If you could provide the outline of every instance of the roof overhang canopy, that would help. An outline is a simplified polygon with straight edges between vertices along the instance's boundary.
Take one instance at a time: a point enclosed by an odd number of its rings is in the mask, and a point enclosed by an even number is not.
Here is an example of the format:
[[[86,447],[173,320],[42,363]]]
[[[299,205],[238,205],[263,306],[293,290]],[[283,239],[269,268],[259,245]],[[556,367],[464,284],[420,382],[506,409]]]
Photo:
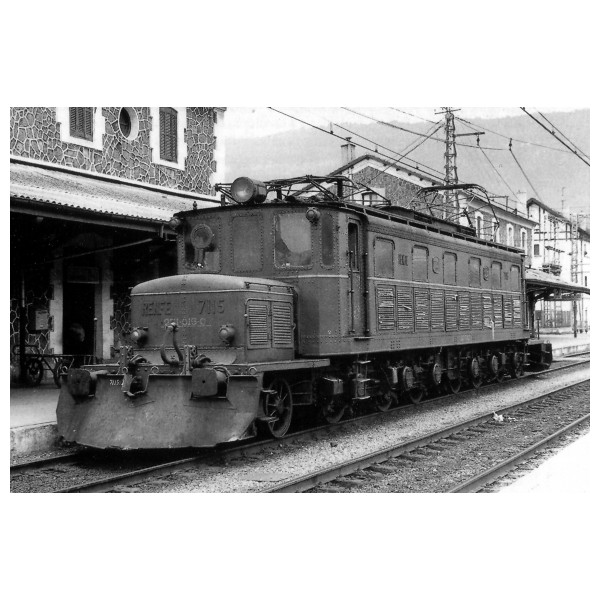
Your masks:
[[[150,231],[155,231],[170,221],[174,213],[192,209],[195,202],[198,209],[213,206],[214,199],[194,194],[187,195],[176,190],[161,189],[156,186],[147,186],[98,174],[83,172],[79,173],[52,165],[47,166],[11,159],[10,168],[10,187],[11,211],[39,216],[51,216],[61,219]]]
[[[590,288],[571,282],[567,282],[556,276],[536,269],[527,269],[525,273],[525,278],[527,294],[533,296],[535,300],[572,300],[576,299],[582,294],[590,295]]]

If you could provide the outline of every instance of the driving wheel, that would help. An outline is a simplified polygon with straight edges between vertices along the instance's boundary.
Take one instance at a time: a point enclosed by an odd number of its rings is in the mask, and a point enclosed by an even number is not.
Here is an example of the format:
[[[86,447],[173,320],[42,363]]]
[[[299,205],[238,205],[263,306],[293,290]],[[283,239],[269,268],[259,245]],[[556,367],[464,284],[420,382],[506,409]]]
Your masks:
[[[263,392],[264,396],[263,401],[264,421],[259,421],[259,427],[265,433],[274,438],[281,438],[286,435],[291,425],[293,409],[293,401],[291,389],[286,380],[280,378],[272,381],[268,387]]]

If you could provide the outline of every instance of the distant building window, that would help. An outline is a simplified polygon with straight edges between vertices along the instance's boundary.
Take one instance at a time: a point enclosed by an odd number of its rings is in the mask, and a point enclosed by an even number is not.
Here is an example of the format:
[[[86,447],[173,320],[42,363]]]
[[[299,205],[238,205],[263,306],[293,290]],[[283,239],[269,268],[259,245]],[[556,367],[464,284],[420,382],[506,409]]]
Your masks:
[[[119,116],[118,120],[120,133],[127,139],[132,140],[137,137],[139,130],[139,121],[136,110],[130,107],[122,107],[119,112]]]
[[[482,238],[483,236],[483,217],[481,214],[477,214],[476,217],[476,231],[477,237]]]
[[[527,247],[527,235],[525,230],[522,230],[521,233],[521,247],[524,249],[528,248]]]
[[[388,240],[377,238],[375,242],[375,276],[389,278],[393,278],[394,274],[394,243],[390,240]]]
[[[507,227],[507,242],[506,242],[508,246],[514,246],[514,230],[513,226],[509,225]]]
[[[69,107],[69,113],[70,133],[71,137],[79,138],[90,141],[93,141],[93,117],[94,107]]]
[[[585,287],[589,286],[588,285],[588,277],[586,276],[584,276]]]
[[[160,116],[160,158],[166,161],[177,162],[177,111],[169,107],[161,107],[159,112]]]
[[[174,169],[184,170],[188,151],[186,129],[188,125],[188,115],[186,107],[149,107],[152,125],[150,132],[150,144],[152,152],[152,162]],[[189,125],[192,127],[201,125],[192,121]]]
[[[98,150],[103,150],[103,134],[105,131],[105,120],[102,107],[56,107],[56,119],[59,135],[61,143],[74,144]]]
[[[534,244],[534,256],[540,256],[540,244]]]

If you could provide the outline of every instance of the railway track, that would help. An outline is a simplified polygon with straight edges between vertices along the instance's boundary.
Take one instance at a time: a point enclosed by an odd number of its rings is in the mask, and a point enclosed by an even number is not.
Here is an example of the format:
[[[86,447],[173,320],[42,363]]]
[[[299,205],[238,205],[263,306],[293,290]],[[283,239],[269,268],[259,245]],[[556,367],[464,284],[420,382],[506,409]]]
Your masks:
[[[467,436],[486,432],[485,427],[494,426],[496,413],[492,412],[437,431],[415,439],[405,442],[311,473],[284,482],[264,489],[262,493],[293,493],[306,492],[377,465],[383,465],[386,473],[385,463],[398,459],[408,461],[413,460],[409,453],[421,449],[437,452],[448,450],[460,436]],[[553,442],[558,438],[589,420],[590,416],[588,413],[566,426],[489,469],[446,491],[454,493],[478,491],[491,482],[496,480]],[[503,415],[530,407],[561,392],[582,385],[581,382],[566,386],[560,390],[523,401],[502,409]],[[360,486],[360,481],[352,480],[342,483]],[[398,468],[398,460],[389,469],[388,473]]]
[[[165,477],[189,467],[208,466],[221,462],[254,455],[274,446],[291,444],[303,440],[309,440],[315,436],[324,435],[338,428],[361,422],[377,421],[382,418],[382,413],[370,413],[341,421],[338,425],[323,425],[295,432],[280,440],[262,440],[238,444],[225,448],[199,452],[195,451],[189,455],[172,460],[158,460],[153,464],[146,464],[141,468],[124,469],[118,464],[118,473],[85,480],[68,486],[60,486],[50,490],[55,493],[78,493],[126,491],[126,487],[133,486],[145,481],[150,477],[155,478]],[[46,469],[50,470],[70,467],[78,464],[84,452],[40,460],[11,466],[11,484],[14,476],[22,475],[26,476],[28,472],[38,469]],[[489,390],[500,385],[506,390],[510,386],[518,386],[519,382],[530,377],[550,374],[567,369],[572,369],[590,362],[585,360],[555,367],[549,370],[535,373],[528,373],[525,377],[498,384],[487,385],[484,389]],[[465,397],[482,391],[469,389],[456,394],[447,394],[424,400],[421,404],[440,402],[453,398]],[[400,405],[390,410],[385,414],[406,410],[414,405]]]

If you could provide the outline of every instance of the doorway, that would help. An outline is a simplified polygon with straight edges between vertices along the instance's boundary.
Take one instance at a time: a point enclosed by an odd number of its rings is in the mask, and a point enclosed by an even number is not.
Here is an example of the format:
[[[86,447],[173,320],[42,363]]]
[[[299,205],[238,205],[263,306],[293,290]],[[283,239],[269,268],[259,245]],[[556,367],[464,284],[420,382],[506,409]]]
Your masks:
[[[88,283],[73,283],[65,282],[64,286],[63,307],[63,353],[67,354],[88,355],[94,355],[95,335],[95,285]]]

